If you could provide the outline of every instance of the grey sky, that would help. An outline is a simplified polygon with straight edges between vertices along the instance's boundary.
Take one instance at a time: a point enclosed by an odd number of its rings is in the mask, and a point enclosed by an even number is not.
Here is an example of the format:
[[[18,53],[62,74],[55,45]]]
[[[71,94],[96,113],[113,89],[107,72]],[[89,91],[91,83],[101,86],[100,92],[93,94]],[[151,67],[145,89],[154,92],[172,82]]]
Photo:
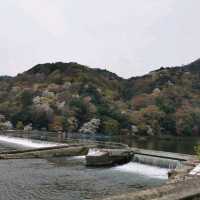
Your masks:
[[[199,24],[200,14],[199,10],[200,6],[200,0],[2,0],[0,3],[0,23],[1,27],[0,36],[0,75],[14,75],[23,71],[39,63],[61,61],[65,62],[74,61],[94,67],[105,68],[123,77],[127,77],[144,74],[161,66],[171,66],[184,64],[192,61],[200,57],[200,28]]]

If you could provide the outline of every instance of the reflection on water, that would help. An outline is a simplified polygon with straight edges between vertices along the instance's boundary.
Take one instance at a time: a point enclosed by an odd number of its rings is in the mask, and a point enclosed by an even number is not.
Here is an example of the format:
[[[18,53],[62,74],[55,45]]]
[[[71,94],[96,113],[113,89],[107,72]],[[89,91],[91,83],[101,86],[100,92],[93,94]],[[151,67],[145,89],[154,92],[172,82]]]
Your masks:
[[[148,138],[135,138],[121,137],[114,140],[118,141],[123,142],[127,144],[132,147],[136,147],[140,148],[157,150],[171,152],[187,154],[193,154],[195,153],[194,148],[196,145],[200,143],[200,138],[192,137],[183,137],[185,138],[175,137],[167,138],[167,139],[147,137]]]
[[[85,167],[83,158],[77,158],[74,157],[70,158],[54,158],[46,160],[42,159],[11,160],[0,161],[0,199],[4,200],[21,200],[25,199],[30,200],[79,200],[101,198],[112,195],[116,195],[124,192],[128,192],[162,184],[166,181],[164,179],[156,178],[135,172],[130,168],[133,166],[126,166],[125,168],[130,170],[123,170],[123,168],[106,168],[102,169],[88,168]],[[143,170],[150,170],[146,168]]]
[[[100,141],[115,142],[127,144],[128,146],[133,147],[148,149],[155,150],[170,152],[188,154],[193,154],[195,153],[194,148],[197,144],[200,144],[200,137],[170,137],[166,138],[146,137],[142,137],[120,136],[113,136],[93,135],[94,136],[88,135],[84,135],[80,136],[79,134],[68,135],[69,138],[79,138],[96,140]]]
[[[86,135],[74,133],[72,134],[58,133],[60,134],[56,133],[38,132],[36,131],[30,134],[14,133],[9,133],[9,135],[17,137],[24,137],[28,138],[41,140],[46,141],[59,142],[63,142],[67,139],[71,139],[92,140],[99,141],[116,142],[123,143],[128,145],[131,147],[136,147],[140,148],[158,150],[171,152],[182,153],[190,154],[194,154],[194,148],[199,142],[200,144],[200,137],[169,137],[164,139],[160,138],[146,137],[141,137],[139,138],[127,136],[111,136],[107,135],[107,136],[101,134],[91,135]]]

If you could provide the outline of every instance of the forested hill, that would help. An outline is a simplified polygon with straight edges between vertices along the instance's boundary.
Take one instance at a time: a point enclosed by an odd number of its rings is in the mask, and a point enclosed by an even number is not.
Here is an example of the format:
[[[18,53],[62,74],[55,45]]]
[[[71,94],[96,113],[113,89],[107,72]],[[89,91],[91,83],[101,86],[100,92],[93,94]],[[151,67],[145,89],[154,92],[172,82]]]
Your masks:
[[[12,128],[29,130],[34,129],[46,129],[52,131],[58,131],[90,133],[98,132],[106,134],[117,134],[158,135],[166,134],[181,135],[200,135],[200,59],[190,64],[181,67],[167,68],[161,68],[146,75],[141,77],[135,77],[128,79],[124,79],[111,72],[105,70],[95,69],[75,63],[54,63],[40,64],[23,73],[13,77],[0,77],[0,129],[8,129]]]

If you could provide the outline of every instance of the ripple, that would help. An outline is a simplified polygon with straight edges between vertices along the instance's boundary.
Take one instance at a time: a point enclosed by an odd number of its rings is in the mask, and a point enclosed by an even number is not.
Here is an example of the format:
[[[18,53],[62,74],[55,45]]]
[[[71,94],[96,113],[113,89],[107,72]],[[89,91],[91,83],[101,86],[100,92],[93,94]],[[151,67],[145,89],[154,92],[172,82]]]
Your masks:
[[[80,160],[72,158],[58,158],[58,163],[55,158],[50,160],[38,159],[14,160],[0,160],[0,199],[5,200],[57,200],[83,200],[88,199],[101,198],[126,192],[143,189],[153,185],[159,185],[164,183],[164,181],[145,176],[140,176],[136,174],[125,173],[125,172],[118,170],[113,170],[113,168],[96,169],[86,168],[83,162]]]

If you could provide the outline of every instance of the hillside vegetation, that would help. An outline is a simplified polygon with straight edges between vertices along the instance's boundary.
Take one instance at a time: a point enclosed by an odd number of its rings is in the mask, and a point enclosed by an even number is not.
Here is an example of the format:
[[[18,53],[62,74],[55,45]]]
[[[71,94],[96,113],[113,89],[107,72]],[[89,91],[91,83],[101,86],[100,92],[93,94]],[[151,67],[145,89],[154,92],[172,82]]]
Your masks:
[[[94,69],[75,63],[54,63],[40,64],[25,72],[14,77],[0,77],[0,129],[9,129],[13,128],[29,130],[34,129],[46,129],[52,131],[80,132],[87,133],[99,132],[104,134],[159,135],[169,134],[186,136],[191,135],[200,135],[200,59],[186,66],[170,68],[161,68],[144,76],[127,79],[120,78],[115,74],[105,70]]]

